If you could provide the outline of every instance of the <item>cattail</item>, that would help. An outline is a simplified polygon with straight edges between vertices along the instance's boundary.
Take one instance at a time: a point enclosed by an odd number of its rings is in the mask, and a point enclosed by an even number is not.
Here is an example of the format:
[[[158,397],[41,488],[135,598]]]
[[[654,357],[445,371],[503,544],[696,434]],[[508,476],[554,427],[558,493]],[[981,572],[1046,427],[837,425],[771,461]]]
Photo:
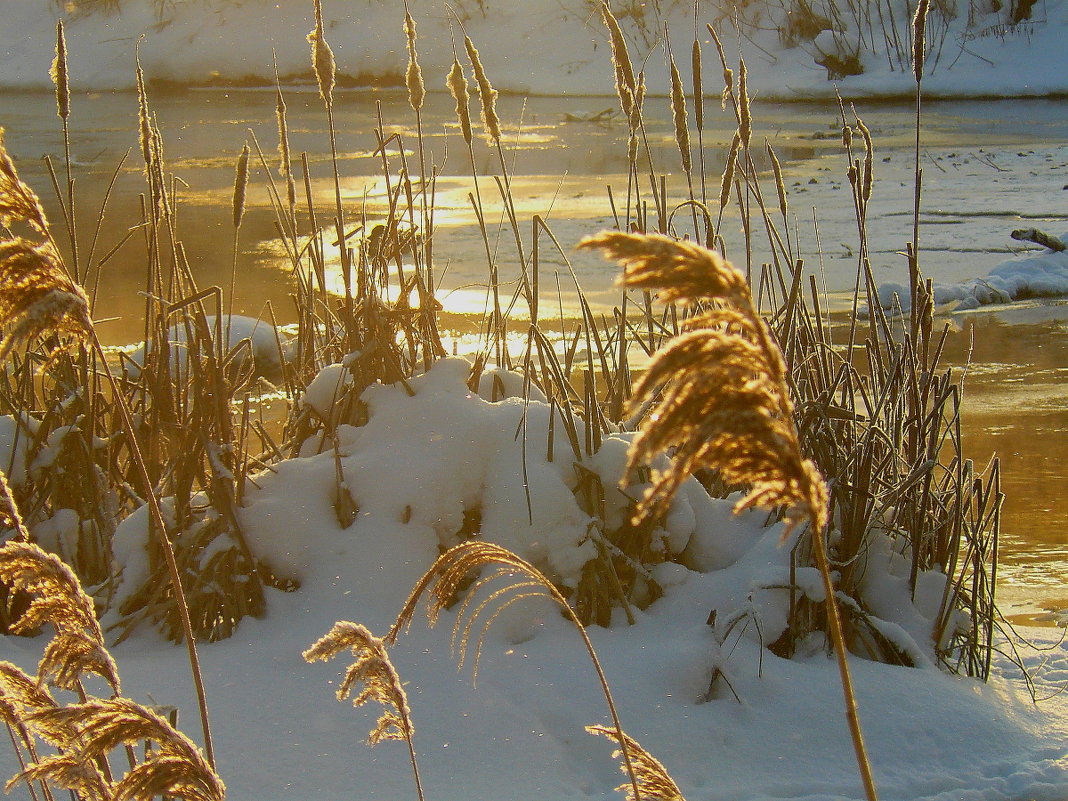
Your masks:
[[[926,21],[931,0],[919,0],[912,22],[913,34],[913,71],[916,82],[920,83],[922,79],[923,66],[925,59],[925,39]]]
[[[56,88],[58,116],[66,122],[70,113],[70,95],[67,56],[67,52],[63,22],[60,19],[57,23],[57,34],[56,55],[50,71],[50,76]]]
[[[732,69],[727,64],[725,53],[722,43],[715,30],[710,23],[705,25],[715,44],[722,68],[722,75],[724,87],[721,94],[721,109],[726,109],[726,104],[733,90],[734,78],[734,74]]]
[[[865,152],[863,178],[862,187],[864,201],[869,200],[872,193],[874,181],[874,145],[870,130],[868,128],[858,116],[857,119],[857,125],[862,137],[864,141]]]
[[[276,114],[279,137],[278,151],[280,160],[279,167],[279,174],[286,178],[288,203],[291,207],[295,204],[296,196],[295,183],[292,172],[292,162],[288,132],[287,109],[280,86],[277,90],[276,105]]]
[[[695,38],[692,45],[691,58],[692,83],[696,125],[699,131],[704,130],[703,105],[704,101],[702,71],[702,55],[699,41]]]
[[[638,73],[637,84],[634,96],[634,102],[632,106],[630,118],[630,125],[631,129],[636,131],[641,125],[642,117],[642,110],[646,92],[646,86],[644,76],[644,70]]]
[[[469,145],[472,140],[472,133],[470,115],[468,106],[469,98],[466,78],[459,62],[455,59],[447,78],[447,86],[456,104],[456,114],[461,127],[464,140]]]
[[[739,64],[738,97],[739,129],[742,145],[748,148],[752,132],[752,124],[751,111],[747,86],[747,70],[743,60]]]
[[[4,129],[0,126],[0,224],[7,228],[14,220],[26,222],[43,236],[47,236],[48,222],[45,213],[37,195],[19,178],[13,161],[7,152],[4,140]]]
[[[778,197],[780,211],[783,217],[787,217],[788,208],[786,190],[780,162],[770,142],[765,142],[767,152],[771,161]]]
[[[406,83],[408,91],[410,104],[415,111],[419,111],[423,104],[425,93],[421,70],[417,58],[415,21],[406,9],[404,25],[404,29],[407,41],[408,56],[409,56],[406,74]]]
[[[7,358],[14,347],[43,333],[68,333],[80,338],[88,337],[92,327],[88,311],[88,301],[84,291],[67,276],[60,257],[50,242],[37,245],[20,238],[0,241],[0,324],[7,330],[0,344],[0,362]]]
[[[232,208],[233,214],[233,225],[235,229],[240,228],[245,210],[248,179],[248,169],[250,149],[246,141],[236,164],[235,173],[235,182]]]
[[[333,53],[325,38],[321,5],[321,0],[315,0],[315,10],[316,28],[307,35],[307,40],[312,46],[312,53],[313,65],[319,88],[321,97],[327,106],[332,106],[332,92],[335,84],[336,72],[336,65]]]
[[[615,69],[616,87],[621,103],[621,107],[624,114],[628,119],[632,117],[632,106],[637,90],[637,86],[625,38],[616,19],[607,2],[602,2],[602,17],[610,33],[611,41],[612,61]]]
[[[680,74],[673,57],[669,57],[670,61],[671,85],[671,102],[676,142],[679,146],[684,171],[689,173],[692,167],[688,129],[687,124],[685,98]]]
[[[719,205],[721,209],[725,208],[728,201],[736,167],[737,157],[740,145],[740,134],[736,133],[733,140],[724,169],[721,181],[721,188],[719,200]]]
[[[492,86],[481,63],[478,52],[470,38],[465,35],[465,46],[471,63],[481,102],[481,119],[488,135],[495,142],[499,141],[501,136],[499,121],[495,108],[495,103],[498,93]]]

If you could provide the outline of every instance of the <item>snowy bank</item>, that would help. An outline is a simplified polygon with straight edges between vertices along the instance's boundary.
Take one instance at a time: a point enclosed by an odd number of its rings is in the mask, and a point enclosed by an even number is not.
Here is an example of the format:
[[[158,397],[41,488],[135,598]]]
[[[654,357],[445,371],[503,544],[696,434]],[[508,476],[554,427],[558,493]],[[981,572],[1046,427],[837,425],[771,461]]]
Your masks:
[[[975,278],[951,284],[933,283],[934,303],[936,307],[951,305],[953,311],[967,311],[987,305],[1008,303],[1017,300],[1068,296],[1068,251],[1047,251],[1032,253],[1008,260],[993,268],[985,278]],[[887,282],[878,287],[879,304],[885,309],[900,308],[907,311],[910,306],[910,291],[908,286],[899,283]]]
[[[220,0],[171,0],[159,17],[153,0],[123,0],[120,12],[67,15],[67,37],[75,88],[103,90],[134,86],[134,48],[141,39],[140,59],[149,78],[181,84],[273,82],[275,57],[281,76],[310,80],[309,55],[304,35],[313,27],[311,0],[224,2]],[[526,94],[607,95],[615,92],[606,35],[595,4],[573,0],[527,0],[523,3],[459,2],[456,8],[497,89]],[[866,32],[842,17],[822,30],[785,47],[779,30],[787,23],[774,9],[753,4],[744,12],[754,16],[739,36],[713,3],[703,3],[699,16],[703,41],[705,22],[716,24],[734,62],[740,49],[748,62],[750,91],[763,98],[834,97],[836,86],[846,96],[903,95],[913,90],[911,69],[903,68],[873,27]],[[1008,3],[999,11],[959,13],[943,34],[932,22],[932,50],[937,53],[924,82],[930,96],[1034,96],[1068,92],[1068,53],[1061,44],[1068,25],[1068,3],[1049,0],[1034,7],[1031,19],[1010,25]],[[349,3],[330,0],[324,4],[326,30],[340,69],[351,83],[401,82],[407,60],[400,4],[390,2]],[[54,51],[56,4],[42,0],[12,0],[5,4],[5,24],[0,30],[0,86],[49,89],[48,72]],[[694,27],[692,3],[651,3],[638,24],[619,11],[636,63],[648,63],[649,90],[663,95],[669,89],[659,33],[668,25],[677,48],[685,49]],[[429,89],[442,89],[458,29],[444,5],[434,0],[411,0],[409,5],[419,27],[419,52]],[[877,48],[858,55],[863,74],[829,80],[828,59],[846,58],[862,34]],[[719,74],[711,48],[706,58],[706,87],[716,92],[712,75]],[[684,80],[690,59],[680,58]],[[899,28],[910,12],[902,8]]]
[[[303,452],[257,477],[240,517],[253,547],[274,570],[302,583],[295,592],[270,591],[263,619],[243,621],[232,639],[201,647],[221,774],[231,797],[312,801],[413,797],[406,749],[402,743],[361,744],[379,711],[355,709],[333,698],[340,664],[306,664],[299,654],[340,618],[362,622],[383,634],[418,577],[465,528],[465,512],[481,510],[480,536],[514,548],[571,588],[595,551],[596,526],[616,523],[629,501],[610,491],[603,520],[590,515],[579,503],[577,461],[611,487],[621,473],[629,433],[611,435],[596,456],[577,459],[563,435],[546,450],[545,429],[552,412],[542,400],[492,399],[490,383],[507,390],[516,388],[506,373],[500,382],[484,382],[486,397],[466,387],[469,364],[450,358],[403,386],[374,386],[364,392],[367,424],[337,426],[335,437],[309,439]],[[664,763],[690,801],[796,798],[816,801],[862,797],[842,708],[837,672],[823,642],[813,641],[790,661],[776,656],[766,647],[784,625],[789,582],[819,601],[819,584],[806,574],[790,577],[789,544],[781,546],[781,526],[764,527],[765,514],[732,515],[732,502],[711,499],[692,480],[658,535],[665,560],[650,571],[664,593],[626,624],[619,610],[609,628],[591,627],[626,730]],[[542,798],[548,800],[617,798],[613,788],[620,783],[609,743],[583,733],[583,726],[608,721],[597,680],[575,631],[544,600],[513,604],[482,636],[477,690],[450,654],[450,629],[460,606],[444,612],[444,620],[432,631],[417,622],[395,647],[394,660],[406,684],[417,733],[414,734],[427,797],[445,800]],[[887,632],[916,655],[920,668],[893,667],[853,657],[854,684],[879,791],[884,799],[958,801],[1056,800],[1068,795],[1068,717],[1063,698],[1046,706],[1031,706],[1019,680],[1000,673],[988,684],[943,673],[923,660],[930,653],[930,603],[943,586],[935,573],[909,598],[906,563],[899,553],[875,539],[869,555],[872,579],[863,589]],[[127,695],[179,707],[190,732],[195,728],[195,703],[182,650],[143,627],[116,650]],[[116,555],[126,566],[120,597],[144,572],[144,515],[128,517],[116,535]],[[1068,645],[1054,643],[1042,657],[1041,692],[1068,678]],[[40,641],[9,638],[9,657],[28,668],[37,659]],[[308,402],[326,407],[325,397],[344,384],[337,369],[328,369]],[[335,513],[339,475],[358,508],[346,528]],[[0,768],[15,773],[12,756],[0,752]]]

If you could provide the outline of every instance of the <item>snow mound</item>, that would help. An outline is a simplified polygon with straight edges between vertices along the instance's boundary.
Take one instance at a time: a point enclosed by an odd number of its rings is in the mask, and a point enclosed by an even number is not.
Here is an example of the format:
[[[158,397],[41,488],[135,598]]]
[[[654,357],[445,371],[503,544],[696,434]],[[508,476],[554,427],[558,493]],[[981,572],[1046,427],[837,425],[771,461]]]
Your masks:
[[[1008,303],[1017,300],[1068,296],[1068,252],[1044,251],[1040,253],[1028,254],[1004,262],[993,268],[985,278],[974,278],[954,284],[934,283],[934,301],[936,306],[952,305],[953,310],[964,311],[987,305]],[[909,287],[899,283],[883,283],[878,290],[879,302],[882,308],[889,310],[900,306],[904,311],[910,308]]]
[[[225,337],[228,332],[227,349],[231,350],[245,340],[249,341],[249,349],[245,354],[251,353],[254,370],[257,375],[272,376],[281,370],[281,355],[279,351],[279,340],[274,327],[268,322],[255,318],[239,315],[233,315],[221,320]],[[185,367],[186,361],[188,333],[185,325],[175,324],[168,331],[168,339],[171,344],[171,370],[176,371]],[[145,346],[143,342],[139,347],[127,355],[126,366],[132,378],[137,380],[145,359]],[[214,333],[217,316],[207,315],[205,321]]]

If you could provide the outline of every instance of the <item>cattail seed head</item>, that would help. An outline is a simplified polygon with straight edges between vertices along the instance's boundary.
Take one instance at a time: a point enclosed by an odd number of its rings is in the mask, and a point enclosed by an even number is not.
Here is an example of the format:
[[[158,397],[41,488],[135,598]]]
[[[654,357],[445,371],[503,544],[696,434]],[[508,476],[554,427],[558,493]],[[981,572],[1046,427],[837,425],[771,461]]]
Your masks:
[[[50,76],[56,88],[58,116],[66,121],[70,113],[70,95],[66,45],[64,27],[61,19],[57,24],[57,34],[56,55],[50,71]]]
[[[321,97],[328,107],[332,105],[332,92],[335,84],[336,74],[336,65],[333,53],[325,38],[321,5],[321,0],[315,0],[315,12],[316,28],[308,34],[307,39],[312,46],[312,55],[313,65],[319,88]]]
[[[691,53],[691,64],[694,108],[696,124],[698,131],[703,130],[704,117],[703,106],[704,101],[702,71],[702,55],[699,41],[695,38],[693,42]]]
[[[470,144],[472,140],[472,132],[469,107],[468,109],[469,97],[467,83],[463,70],[458,60],[455,60],[447,78],[447,86],[456,104],[456,114],[461,127],[463,137],[466,143]]]
[[[610,33],[611,43],[612,61],[615,68],[616,85],[617,93],[620,98],[622,111],[627,118],[631,120],[633,113],[632,105],[637,91],[637,84],[633,70],[626,41],[620,27],[607,2],[602,2],[602,18]]]
[[[233,225],[235,229],[240,228],[245,210],[248,179],[248,170],[250,151],[249,145],[245,143],[236,164],[235,171],[235,182],[232,208],[233,214]]]
[[[669,56],[669,62],[671,77],[671,102],[676,142],[680,150],[682,165],[685,172],[689,173],[692,168],[689,137],[686,114],[685,97],[680,74],[676,64],[674,58]]]
[[[408,53],[409,57],[406,74],[406,83],[409,95],[409,103],[415,111],[419,111],[423,104],[425,96],[425,90],[420,67],[417,59],[415,22],[411,15],[406,11],[405,16],[404,29],[406,36]]]
[[[743,60],[739,65],[738,91],[739,95],[739,131],[743,146],[748,148],[752,132],[752,124],[751,111],[747,85],[747,70]]]
[[[931,0],[919,0],[912,22],[913,34],[913,70],[915,79],[918,84],[922,79],[923,66],[925,59],[925,39],[926,21]]]
[[[721,209],[725,208],[729,198],[731,186],[733,182],[737,159],[737,155],[740,147],[740,135],[736,133],[732,142],[722,176],[719,203]]]
[[[488,135],[495,142],[499,141],[501,136],[499,121],[495,108],[495,103],[498,93],[492,86],[485,72],[477,50],[469,37],[465,36],[465,45],[472,67],[481,102],[481,119]]]

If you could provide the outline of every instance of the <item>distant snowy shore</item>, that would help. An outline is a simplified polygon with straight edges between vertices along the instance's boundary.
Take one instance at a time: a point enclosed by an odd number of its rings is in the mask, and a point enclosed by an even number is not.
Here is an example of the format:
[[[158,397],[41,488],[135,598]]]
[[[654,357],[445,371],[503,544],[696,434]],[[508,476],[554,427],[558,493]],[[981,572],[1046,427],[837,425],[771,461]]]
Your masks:
[[[311,0],[222,2],[218,0],[173,0],[161,20],[151,0],[123,0],[121,12],[67,15],[49,0],[6,0],[0,35],[0,87],[47,90],[58,16],[65,18],[75,88],[109,91],[134,86],[134,51],[140,41],[140,60],[149,79],[189,84],[273,82],[274,62],[285,79],[309,74],[309,54],[305,35],[313,26]],[[553,95],[606,95],[614,92],[606,34],[598,16],[578,0],[527,0],[521,3],[489,2],[484,17],[474,3],[459,3],[465,29],[478,46],[496,89],[519,93]],[[1068,1],[1047,0],[1034,6],[1033,20],[1009,27],[994,13],[967,28],[963,11],[938,40],[938,62],[923,80],[929,96],[1038,96],[1068,93],[1068,50],[1062,46],[1068,25]],[[913,90],[912,75],[886,53],[861,53],[862,74],[832,83],[822,62],[831,32],[794,47],[784,47],[776,30],[755,28],[742,37],[706,2],[698,15],[702,42],[709,40],[704,23],[716,22],[732,62],[740,53],[746,58],[751,91],[762,98],[790,99],[833,96],[836,89],[849,96],[901,96]],[[400,79],[407,60],[400,3],[326,1],[324,9],[328,39],[336,53],[339,70],[356,84]],[[459,27],[439,0],[412,0],[408,3],[418,24],[420,58],[431,89],[447,71]],[[666,93],[665,51],[648,23],[644,31],[623,17],[636,63],[648,63],[646,76],[652,93]],[[685,54],[694,32],[693,6],[681,2],[660,24],[668,26],[677,52]],[[705,54],[706,91],[717,95],[719,71],[711,45]],[[677,58],[685,81],[690,59]]]

